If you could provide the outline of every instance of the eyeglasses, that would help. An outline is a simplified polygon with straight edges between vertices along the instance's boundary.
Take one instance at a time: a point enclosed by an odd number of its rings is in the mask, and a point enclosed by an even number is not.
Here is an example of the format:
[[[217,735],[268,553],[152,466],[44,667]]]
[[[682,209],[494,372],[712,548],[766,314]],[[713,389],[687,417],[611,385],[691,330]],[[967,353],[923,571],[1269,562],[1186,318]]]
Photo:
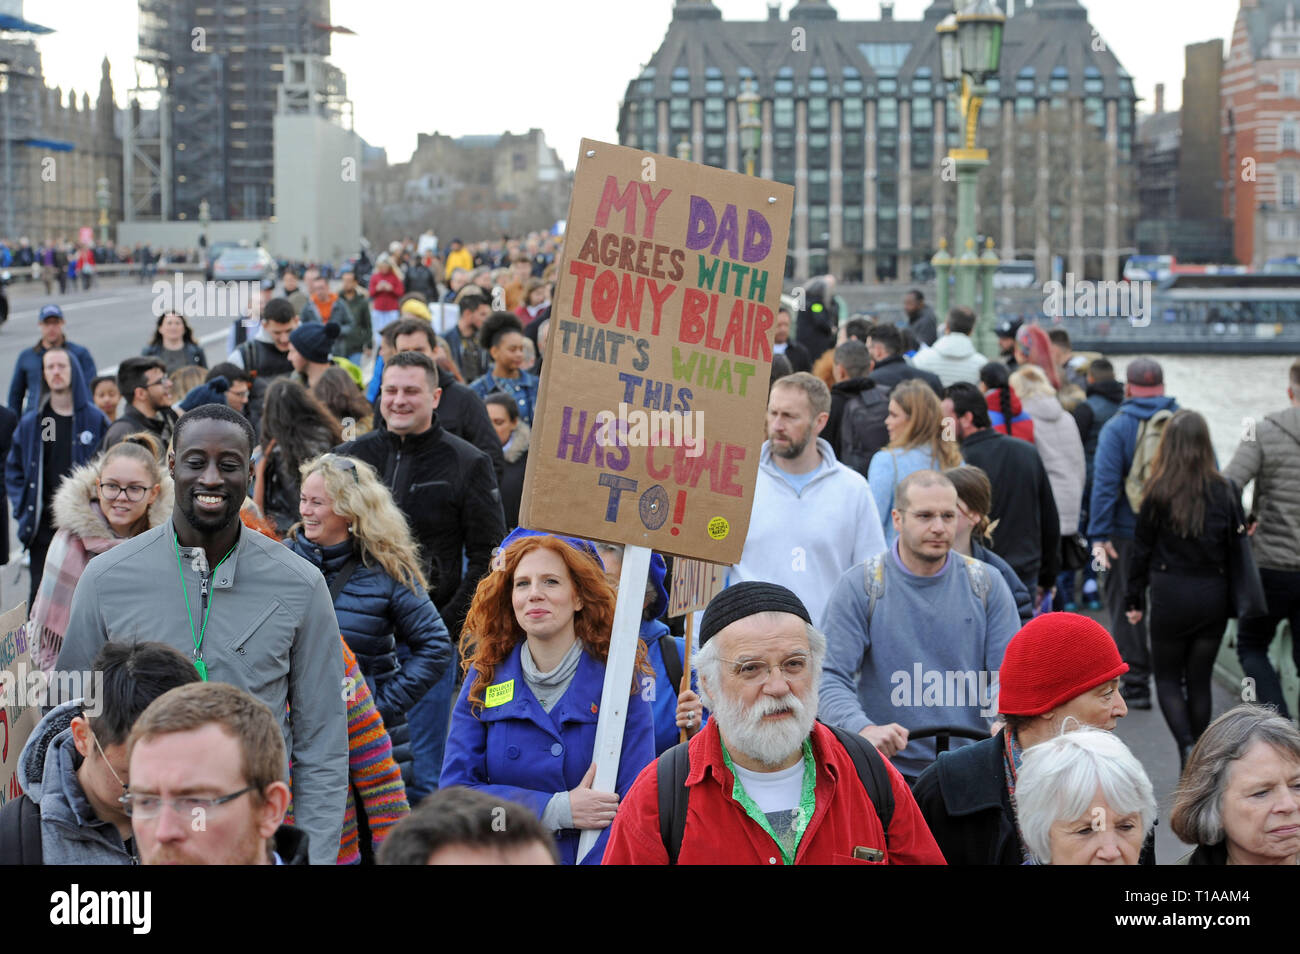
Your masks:
[[[129,792],[127,784],[122,781],[105,754],[99,741],[96,734],[92,733],[92,737],[94,740],[97,751],[112,775],[127,795],[122,796],[122,798],[129,797]]]
[[[958,514],[954,511],[935,512],[923,511],[919,512],[913,511],[902,511],[914,517],[923,524],[929,524],[937,520],[941,521],[944,526],[954,525]]]
[[[810,662],[810,655],[801,653],[789,657],[775,667],[764,661],[747,659],[737,660],[721,660],[731,665],[733,675],[748,683],[764,683],[770,677],[773,668],[780,668],[783,675],[789,682],[800,679],[808,673]]]
[[[172,380],[165,376],[164,377],[144,385],[147,388],[151,388],[157,386],[161,386],[167,389],[172,388]]]
[[[250,390],[244,389],[240,390],[228,389],[226,393],[228,397],[232,397],[240,400],[249,398]]]
[[[152,489],[152,486],[131,485],[123,487],[113,482],[106,482],[100,481],[98,486],[102,495],[109,500],[115,500],[124,494],[129,502],[138,502],[142,500],[147,492]]]
[[[198,810],[204,812],[229,802],[249,792],[254,791],[254,786],[250,785],[236,792],[216,798],[206,798],[187,796],[167,799],[160,796],[133,793],[129,792],[118,799],[129,818],[153,819],[159,815],[164,805],[168,805],[179,815],[193,817]]]

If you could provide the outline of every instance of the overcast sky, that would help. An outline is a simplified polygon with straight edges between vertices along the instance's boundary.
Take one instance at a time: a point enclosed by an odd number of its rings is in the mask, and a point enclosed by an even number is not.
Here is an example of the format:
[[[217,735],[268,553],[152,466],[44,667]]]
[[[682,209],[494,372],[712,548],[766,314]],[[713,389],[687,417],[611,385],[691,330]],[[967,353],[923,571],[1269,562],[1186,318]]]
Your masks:
[[[332,0],[332,21],[355,30],[357,36],[335,36],[332,60],[346,72],[358,131],[370,144],[386,148],[390,162],[409,159],[419,132],[440,132],[456,136],[541,128],[568,168],[573,168],[582,136],[615,142],[618,105],[627,85],[663,41],[674,0],[476,0],[469,2],[397,0]],[[1238,4],[1235,0],[1085,0],[1091,23],[1134,78],[1143,111],[1151,110],[1156,82],[1166,84],[1166,109],[1180,106],[1185,44],[1216,38],[1229,40]],[[101,59],[107,54],[119,103],[123,103],[132,80],[138,16],[137,0],[62,0],[58,3],[26,1],[26,17],[58,31],[39,39],[48,84],[97,94]],[[714,0],[727,20],[766,20],[766,0]],[[832,0],[842,20],[877,19],[880,0]],[[895,17],[918,20],[931,0],[896,0]],[[794,0],[782,0],[783,15]]]

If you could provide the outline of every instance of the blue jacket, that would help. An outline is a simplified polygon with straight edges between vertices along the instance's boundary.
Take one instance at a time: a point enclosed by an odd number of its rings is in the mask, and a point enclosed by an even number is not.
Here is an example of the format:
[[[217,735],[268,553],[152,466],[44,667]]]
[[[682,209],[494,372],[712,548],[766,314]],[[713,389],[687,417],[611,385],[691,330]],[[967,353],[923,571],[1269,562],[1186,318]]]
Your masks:
[[[670,682],[665,664],[660,638],[669,632],[668,627],[659,619],[645,621],[641,624],[640,637],[647,645],[647,658],[654,670],[654,677],[639,675],[643,690],[643,696],[647,696],[651,706],[653,717],[655,754],[657,758],[680,741],[680,731],[676,723],[676,713],[679,686]],[[684,661],[685,641],[683,637],[673,637],[678,658]],[[696,675],[693,669],[691,681],[692,690],[698,693],[698,685]]]
[[[341,635],[354,654],[392,740],[394,758],[408,780],[413,767],[407,713],[438,682],[452,661],[452,649],[448,630],[426,592],[418,595],[388,574],[380,565],[358,565],[333,603]],[[352,552],[351,540],[322,549],[303,537],[292,535],[283,542],[294,552],[322,570],[328,585],[332,583]],[[412,651],[405,665],[398,663],[397,645],[401,641]]]
[[[39,529],[43,513],[43,494],[44,480],[40,417],[48,403],[48,395],[39,406],[22,415],[7,459],[5,473],[7,493],[18,524],[18,540],[26,546],[30,545]],[[101,441],[110,425],[106,417],[92,402],[88,387],[87,379],[83,379],[78,361],[71,361],[71,387],[74,403],[72,462],[73,467],[85,464],[96,455]]]
[[[45,351],[43,344],[39,342],[35,346],[22,350],[17,359],[10,387],[8,405],[18,415],[36,408],[40,398],[43,382],[42,358]],[[63,346],[74,359],[74,366],[79,365],[86,385],[98,375],[93,358],[85,347],[65,340]]]
[[[478,674],[472,666],[467,673],[452,715],[439,787],[462,785],[523,804],[540,818],[553,795],[574,789],[582,780],[593,760],[598,714],[606,667],[584,650],[573,679],[564,695],[547,714],[523,679],[521,663],[522,641],[495,670],[492,686],[514,683],[510,698],[492,707],[472,708],[467,695]],[[651,707],[639,692],[630,694],[615,790],[623,798],[641,770],[655,758]],[[556,844],[563,864],[576,863],[580,832],[574,828],[555,832]],[[606,828],[583,863],[600,864],[610,831]]]
[[[515,399],[521,417],[531,428],[538,395],[539,380],[535,375],[521,370],[519,378],[497,378],[489,371],[467,385],[481,398],[485,400],[493,391],[499,390]]]
[[[1133,461],[1140,424],[1162,409],[1179,410],[1175,398],[1164,396],[1127,398],[1100,431],[1093,463],[1093,483],[1090,501],[1087,536],[1090,541],[1103,541],[1115,538],[1132,540],[1135,534],[1136,516],[1129,504],[1124,489],[1124,482]]]

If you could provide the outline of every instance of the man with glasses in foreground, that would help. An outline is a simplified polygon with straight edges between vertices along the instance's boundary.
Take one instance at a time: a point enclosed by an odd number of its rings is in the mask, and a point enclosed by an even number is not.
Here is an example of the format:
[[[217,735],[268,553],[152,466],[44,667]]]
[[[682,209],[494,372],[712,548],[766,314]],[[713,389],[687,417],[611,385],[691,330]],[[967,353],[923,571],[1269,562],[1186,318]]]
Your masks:
[[[101,451],[119,442],[129,434],[146,431],[157,437],[164,453],[169,444],[178,415],[172,410],[173,388],[161,358],[145,356],[125,359],[118,367],[117,382],[120,393],[128,400],[123,412],[109,428],[100,445]]]
[[[154,699],[173,688],[199,681],[198,673],[186,657],[160,642],[105,643],[94,660],[87,685],[79,686],[85,697],[62,702],[49,711],[31,733],[19,756],[16,778],[25,794],[9,801],[0,813],[0,864],[47,865],[128,865],[136,861],[130,820],[120,799],[129,783],[126,741],[134,723]]]
[[[126,744],[131,776],[130,793],[122,799],[131,820],[143,864],[302,865],[308,864],[308,834],[283,822],[290,799],[290,789],[284,780],[285,750],[276,719],[265,705],[236,687],[219,683],[197,683],[173,689],[156,699],[138,719]]]
[[[869,739],[911,783],[936,759],[934,740],[908,741],[909,732],[929,727],[960,726],[987,733],[997,712],[997,677],[1007,645],[1021,626],[1012,595],[1001,575],[986,563],[952,552],[959,497],[950,479],[930,469],[911,473],[897,486],[892,520],[899,537],[891,549],[844,572],[832,591],[822,623],[829,644],[821,716],[826,722]]]
[[[603,864],[944,864],[943,858],[902,776],[864,740],[818,723],[819,685],[828,641],[812,624],[803,602],[788,588],[767,582],[749,581],[727,588],[710,602],[703,615],[697,661],[701,694],[713,716],[692,741],[675,746],[640,773],[616,815]]]

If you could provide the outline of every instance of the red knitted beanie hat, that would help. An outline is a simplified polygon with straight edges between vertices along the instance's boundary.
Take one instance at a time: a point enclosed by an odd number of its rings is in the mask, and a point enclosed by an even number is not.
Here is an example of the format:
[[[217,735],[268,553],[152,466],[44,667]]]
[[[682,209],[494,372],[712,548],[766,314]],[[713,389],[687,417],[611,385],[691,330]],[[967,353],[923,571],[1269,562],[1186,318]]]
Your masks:
[[[1128,671],[1129,667],[1121,658],[1113,638],[1103,626],[1088,617],[1072,613],[1054,612],[1037,617],[1023,627],[1008,644],[999,674],[999,712],[1011,715],[1039,715]]]

